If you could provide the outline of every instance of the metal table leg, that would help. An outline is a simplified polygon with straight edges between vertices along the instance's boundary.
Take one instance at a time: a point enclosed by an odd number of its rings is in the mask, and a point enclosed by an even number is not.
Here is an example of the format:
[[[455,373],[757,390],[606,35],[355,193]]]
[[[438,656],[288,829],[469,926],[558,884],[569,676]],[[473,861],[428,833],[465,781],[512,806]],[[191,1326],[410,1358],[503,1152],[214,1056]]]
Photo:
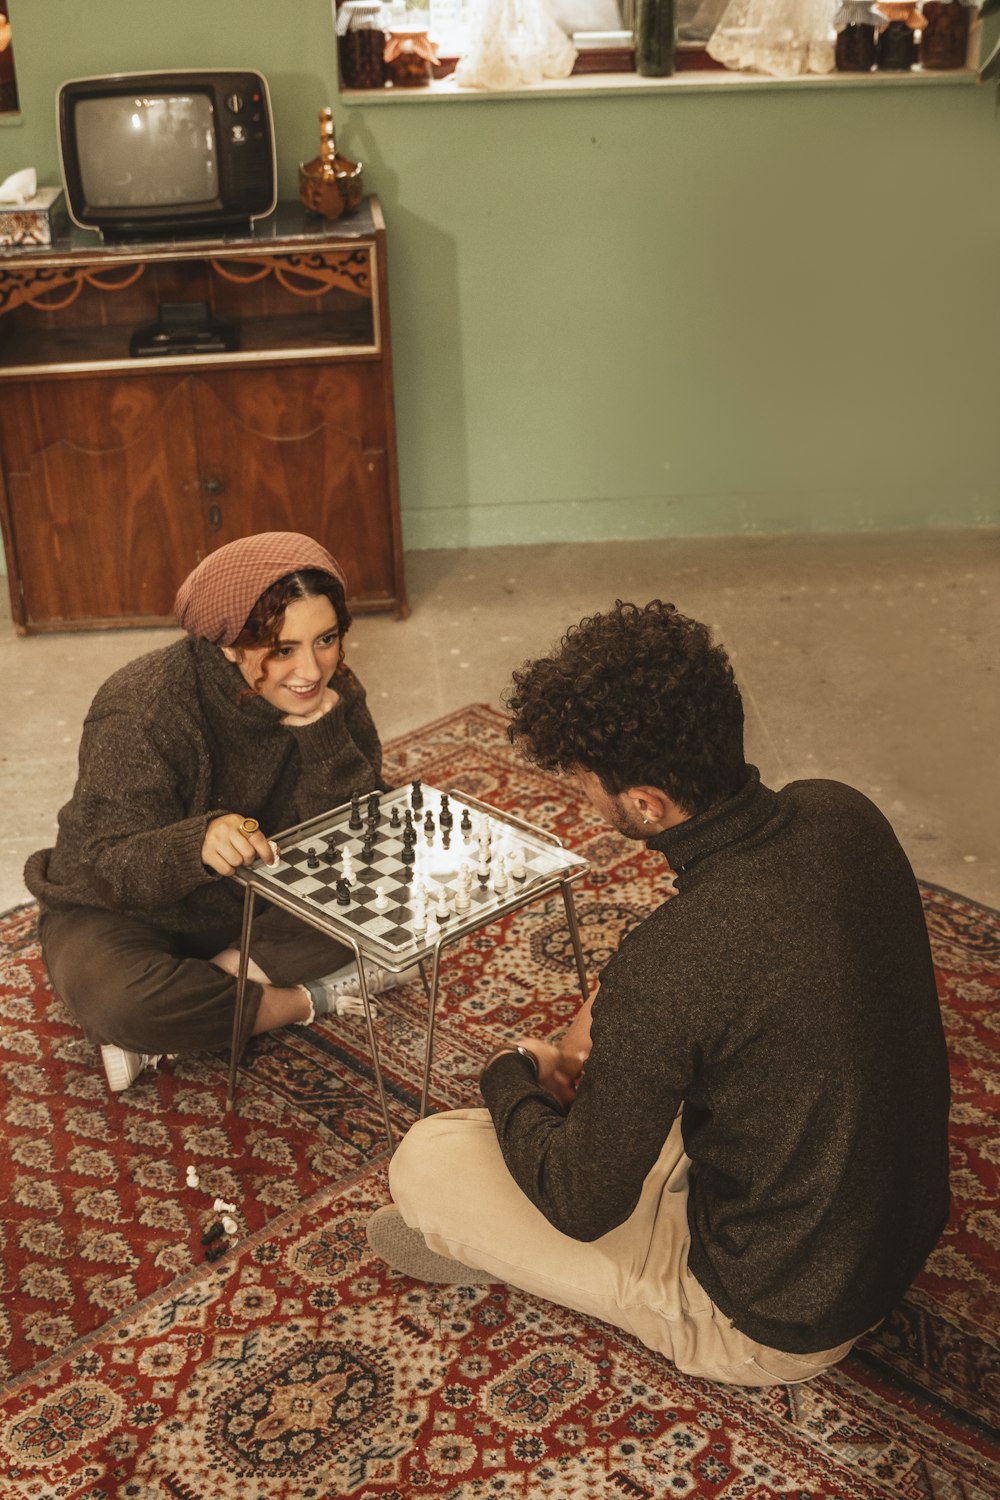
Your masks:
[[[564,879],[560,881],[570,937],[576,963],[583,999],[587,1000],[589,988],[589,980],[584,959],[570,881]]]
[[[431,980],[428,998],[428,1018],[424,1069],[419,1118],[426,1117],[433,1056],[436,1004],[439,982],[441,944],[438,944],[434,949]]]
[[[246,885],[243,910],[239,960],[226,1103],[226,1112],[235,1110],[236,1083],[239,1060],[244,1042],[243,1034],[245,1015],[246,985],[255,893],[252,885]]]
[[[382,1074],[364,966],[360,951],[355,948],[359,979],[359,986],[372,1058],[373,1068],[390,1155],[394,1151],[395,1145]]]

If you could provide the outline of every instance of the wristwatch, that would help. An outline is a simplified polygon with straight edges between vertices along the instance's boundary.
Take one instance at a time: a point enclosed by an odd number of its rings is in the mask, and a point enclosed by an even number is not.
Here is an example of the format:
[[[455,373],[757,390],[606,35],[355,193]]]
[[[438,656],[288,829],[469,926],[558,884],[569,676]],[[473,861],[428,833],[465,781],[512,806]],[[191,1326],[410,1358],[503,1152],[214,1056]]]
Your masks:
[[[527,1061],[531,1069],[535,1083],[539,1078],[539,1066],[538,1059],[532,1051],[522,1045],[509,1044],[496,1049],[487,1059],[483,1066],[482,1073],[499,1057],[508,1053],[516,1054]]]

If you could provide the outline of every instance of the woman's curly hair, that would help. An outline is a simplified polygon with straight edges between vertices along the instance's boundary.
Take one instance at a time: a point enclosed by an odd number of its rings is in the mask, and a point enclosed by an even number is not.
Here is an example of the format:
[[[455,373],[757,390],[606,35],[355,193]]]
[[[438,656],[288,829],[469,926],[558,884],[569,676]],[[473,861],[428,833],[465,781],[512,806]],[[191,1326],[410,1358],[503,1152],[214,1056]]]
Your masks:
[[[616,795],[633,786],[648,785],[664,790],[683,811],[693,815],[736,793],[745,781],[742,701],[726,652],[712,642],[708,627],[680,614],[674,605],[655,600],[642,607],[619,600],[606,614],[596,614],[569,629],[552,655],[528,662],[515,672],[505,700],[511,716],[508,734],[531,762],[545,769],[567,771],[579,768],[595,773],[608,794]]]
[[[267,650],[261,661],[261,674],[254,687],[258,693],[265,676],[266,662],[277,652],[287,608],[291,604],[306,597],[323,596],[329,598],[334,610],[341,639],[345,636],[352,620],[342,585],[336,577],[320,569],[302,569],[284,576],[269,586],[257,600],[232,646],[239,650]],[[335,675],[349,678],[351,674],[342,655]]]

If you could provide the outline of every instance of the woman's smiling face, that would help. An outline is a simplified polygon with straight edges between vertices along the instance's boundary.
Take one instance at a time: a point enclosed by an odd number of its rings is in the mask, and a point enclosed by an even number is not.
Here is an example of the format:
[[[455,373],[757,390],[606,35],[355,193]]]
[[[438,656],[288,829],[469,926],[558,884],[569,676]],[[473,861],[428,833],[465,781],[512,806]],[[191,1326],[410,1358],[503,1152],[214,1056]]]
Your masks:
[[[277,647],[245,650],[235,647],[223,647],[224,656],[238,666],[246,682],[265,700],[285,714],[307,714],[316,707],[341,658],[341,644],[337,616],[331,601],[326,595],[309,595],[287,605]]]

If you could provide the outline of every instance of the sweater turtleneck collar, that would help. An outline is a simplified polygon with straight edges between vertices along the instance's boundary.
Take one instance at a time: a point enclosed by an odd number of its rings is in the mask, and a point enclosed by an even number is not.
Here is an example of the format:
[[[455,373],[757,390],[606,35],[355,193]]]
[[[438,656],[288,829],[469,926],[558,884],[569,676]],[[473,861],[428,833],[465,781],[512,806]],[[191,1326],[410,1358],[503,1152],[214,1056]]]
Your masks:
[[[262,731],[275,728],[280,722],[282,711],[259,695],[243,697],[247,684],[237,665],[227,660],[220,647],[204,640],[195,639],[192,646],[204,697],[211,702],[213,709],[225,719],[243,726],[252,726]]]
[[[648,840],[647,847],[663,854],[674,871],[684,871],[703,858],[753,833],[774,815],[777,804],[776,793],[761,784],[757,766],[747,766],[748,776],[743,786],[734,796]]]

